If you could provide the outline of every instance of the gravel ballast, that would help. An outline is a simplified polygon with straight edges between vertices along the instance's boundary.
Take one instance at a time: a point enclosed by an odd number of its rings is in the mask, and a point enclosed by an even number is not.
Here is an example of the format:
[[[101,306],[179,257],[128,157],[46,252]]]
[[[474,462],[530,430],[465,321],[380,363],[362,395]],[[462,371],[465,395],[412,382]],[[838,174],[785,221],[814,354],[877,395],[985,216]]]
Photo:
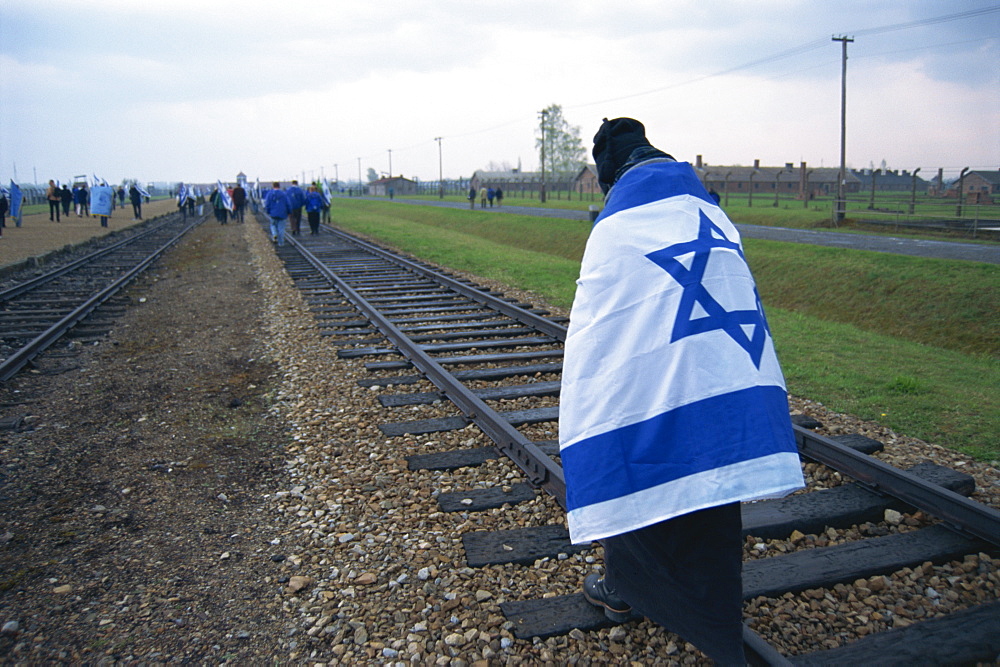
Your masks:
[[[338,361],[279,262],[266,235],[258,226],[205,223],[130,292],[134,305],[106,340],[75,346],[77,369],[57,374],[27,373],[3,387],[1,417],[24,416],[20,428],[0,433],[0,656],[9,663],[70,662],[322,663],[525,664],[628,660],[648,664],[705,662],[697,650],[649,621],[593,632],[533,641],[517,640],[498,607],[503,601],[576,593],[584,575],[601,565],[599,549],[519,566],[465,567],[461,536],[465,531],[563,523],[561,509],[548,497],[483,513],[441,512],[435,498],[440,493],[524,481],[514,467],[502,459],[451,472],[407,470],[406,455],[489,445],[475,427],[449,433],[388,439],[376,427],[383,422],[456,414],[451,405],[413,406],[388,412],[377,403],[378,389],[359,387],[364,361]],[[998,561],[979,554],[959,563],[877,578],[840,590],[753,601],[745,608],[763,623],[759,631],[785,653],[806,652],[998,597]],[[902,466],[930,458],[975,476],[980,500],[998,506],[996,469],[796,398],[792,408],[820,419],[828,434],[861,433],[886,443],[885,461]],[[896,521],[777,543],[747,543],[747,558],[920,526],[924,517],[901,516]],[[836,485],[838,477],[815,465],[806,471],[817,484]],[[532,438],[555,438],[557,424],[531,426]]]

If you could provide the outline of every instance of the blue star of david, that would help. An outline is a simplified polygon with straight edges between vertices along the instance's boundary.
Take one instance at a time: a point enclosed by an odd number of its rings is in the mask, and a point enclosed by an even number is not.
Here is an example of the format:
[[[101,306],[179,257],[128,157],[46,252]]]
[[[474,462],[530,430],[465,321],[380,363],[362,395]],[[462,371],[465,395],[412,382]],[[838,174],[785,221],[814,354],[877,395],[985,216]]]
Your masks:
[[[758,293],[754,287],[756,307],[752,309],[727,311],[709,292],[703,284],[706,269],[714,248],[736,251],[746,261],[739,244],[729,240],[720,228],[710,220],[701,209],[698,235],[694,240],[678,243],[645,255],[652,261],[669,273],[683,290],[671,335],[671,343],[687,337],[718,330],[723,331],[747,352],[755,366],[759,369],[765,343],[769,331]],[[689,269],[678,258],[692,253]],[[705,314],[698,317],[693,317],[696,305],[701,307]]]

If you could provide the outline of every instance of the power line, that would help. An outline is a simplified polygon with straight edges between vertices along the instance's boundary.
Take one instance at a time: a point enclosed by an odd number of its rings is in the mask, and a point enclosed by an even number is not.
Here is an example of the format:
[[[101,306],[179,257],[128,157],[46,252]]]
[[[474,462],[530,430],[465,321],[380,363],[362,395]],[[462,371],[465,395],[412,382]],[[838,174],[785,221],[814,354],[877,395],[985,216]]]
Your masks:
[[[871,28],[853,31],[849,31],[855,36],[874,35],[901,30],[947,22],[957,20],[981,16],[1000,11],[1000,5],[984,7],[968,11],[916,20],[914,21]]]

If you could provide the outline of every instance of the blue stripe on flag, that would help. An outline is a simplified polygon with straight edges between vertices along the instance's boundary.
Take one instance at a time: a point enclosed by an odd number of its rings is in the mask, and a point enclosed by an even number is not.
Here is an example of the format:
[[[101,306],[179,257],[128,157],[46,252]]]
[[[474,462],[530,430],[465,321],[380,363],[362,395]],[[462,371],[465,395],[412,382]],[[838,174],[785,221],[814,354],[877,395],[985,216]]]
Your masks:
[[[701,199],[714,206],[718,206],[701,183],[690,164],[686,162],[654,162],[643,164],[641,169],[633,168],[626,172],[610,191],[606,204],[594,224],[620,211],[678,195],[689,195]]]
[[[777,451],[797,452],[790,421],[786,394],[784,388],[773,386],[758,386],[693,402],[641,422],[625,426],[581,441],[562,449],[561,458],[567,477],[575,481],[567,490],[567,503],[570,510],[621,497],[691,475],[773,454]],[[717,443],[707,447],[691,445],[698,443]]]

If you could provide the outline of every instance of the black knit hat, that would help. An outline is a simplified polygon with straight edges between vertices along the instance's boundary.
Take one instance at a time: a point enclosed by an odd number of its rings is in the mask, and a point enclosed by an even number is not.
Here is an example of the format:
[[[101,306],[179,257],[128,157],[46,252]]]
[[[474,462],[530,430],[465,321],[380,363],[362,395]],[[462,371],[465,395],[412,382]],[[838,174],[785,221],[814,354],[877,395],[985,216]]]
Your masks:
[[[609,121],[606,117],[594,138],[593,154],[597,168],[598,181],[605,193],[615,182],[615,175],[625,164],[634,149],[643,146],[651,146],[646,138],[643,123],[631,118],[617,118]]]
[[[639,121],[629,118],[620,118],[610,121],[605,118],[601,127],[595,136],[593,154],[597,165],[598,183],[604,194],[631,168],[645,161],[656,159],[675,161],[672,156],[652,146],[645,137],[644,126]]]

